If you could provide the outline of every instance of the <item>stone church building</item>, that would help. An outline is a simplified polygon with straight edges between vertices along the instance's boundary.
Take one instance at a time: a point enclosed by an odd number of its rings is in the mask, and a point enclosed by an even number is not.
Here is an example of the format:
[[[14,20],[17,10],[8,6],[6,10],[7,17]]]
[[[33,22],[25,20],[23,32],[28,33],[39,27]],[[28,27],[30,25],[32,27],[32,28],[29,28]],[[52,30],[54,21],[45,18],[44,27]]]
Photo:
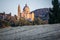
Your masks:
[[[20,5],[18,5],[18,18],[17,16],[18,20],[21,18],[23,18],[30,21],[34,21],[34,13],[29,11],[31,10],[30,9],[27,5],[26,3],[25,5],[22,12],[21,11]]]

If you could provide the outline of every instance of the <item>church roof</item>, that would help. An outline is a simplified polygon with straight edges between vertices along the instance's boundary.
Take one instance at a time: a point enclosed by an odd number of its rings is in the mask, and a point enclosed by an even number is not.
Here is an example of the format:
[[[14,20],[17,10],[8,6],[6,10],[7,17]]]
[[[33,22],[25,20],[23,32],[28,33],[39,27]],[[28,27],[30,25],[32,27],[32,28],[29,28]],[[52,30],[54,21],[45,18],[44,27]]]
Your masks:
[[[23,9],[23,11],[26,7],[29,8],[26,3]]]

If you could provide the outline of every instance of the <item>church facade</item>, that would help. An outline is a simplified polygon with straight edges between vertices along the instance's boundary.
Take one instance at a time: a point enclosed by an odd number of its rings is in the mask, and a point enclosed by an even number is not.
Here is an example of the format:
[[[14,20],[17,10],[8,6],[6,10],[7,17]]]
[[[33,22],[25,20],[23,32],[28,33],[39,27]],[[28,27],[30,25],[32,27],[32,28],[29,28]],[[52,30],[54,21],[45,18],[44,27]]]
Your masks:
[[[31,10],[30,9],[27,5],[26,3],[25,5],[22,12],[21,11],[20,5],[18,5],[18,20],[21,18],[23,18],[30,21],[34,21],[34,13],[29,11]]]

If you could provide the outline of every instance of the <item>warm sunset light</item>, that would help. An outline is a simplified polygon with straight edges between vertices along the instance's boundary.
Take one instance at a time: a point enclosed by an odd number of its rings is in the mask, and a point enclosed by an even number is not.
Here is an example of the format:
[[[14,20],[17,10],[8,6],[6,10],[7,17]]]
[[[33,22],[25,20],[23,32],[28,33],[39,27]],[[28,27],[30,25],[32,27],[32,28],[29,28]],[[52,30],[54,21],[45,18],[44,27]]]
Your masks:
[[[60,40],[60,0],[0,0],[0,40]]]

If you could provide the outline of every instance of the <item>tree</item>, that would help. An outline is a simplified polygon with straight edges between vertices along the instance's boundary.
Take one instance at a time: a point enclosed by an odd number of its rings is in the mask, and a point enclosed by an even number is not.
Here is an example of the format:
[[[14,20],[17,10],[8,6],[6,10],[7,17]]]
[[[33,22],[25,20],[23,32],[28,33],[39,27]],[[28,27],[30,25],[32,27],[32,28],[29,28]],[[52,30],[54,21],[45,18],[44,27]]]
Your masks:
[[[58,0],[52,0],[53,10],[49,10],[52,12],[50,13],[49,14],[49,18],[50,16],[49,22],[50,24],[59,23],[59,5]]]
[[[20,18],[19,23],[20,26],[29,25],[33,24],[31,23],[27,20],[24,18]]]
[[[37,19],[37,23],[38,25],[43,24],[43,20],[42,19],[38,17]]]
[[[36,17],[33,23],[35,25],[39,25],[44,24],[42,18],[41,20],[39,16],[37,19]]]
[[[10,23],[9,22],[4,20],[0,20],[0,27],[1,25],[0,29],[1,28],[9,27],[10,25]]]

